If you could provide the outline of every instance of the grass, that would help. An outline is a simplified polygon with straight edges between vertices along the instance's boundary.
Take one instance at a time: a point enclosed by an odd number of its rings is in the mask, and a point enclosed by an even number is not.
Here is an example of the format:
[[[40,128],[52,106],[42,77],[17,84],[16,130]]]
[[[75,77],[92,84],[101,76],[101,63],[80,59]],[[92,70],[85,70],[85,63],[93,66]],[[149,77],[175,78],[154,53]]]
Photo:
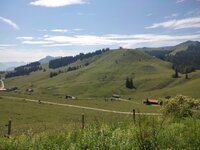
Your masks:
[[[132,119],[132,115],[124,115],[102,112],[89,110],[58,106],[28,102],[11,98],[4,98],[0,97],[0,115],[1,113],[0,126],[1,136],[6,133],[6,129],[5,125],[10,118],[13,123],[12,135],[25,134],[30,131],[34,131],[34,133],[46,132],[47,131],[61,130],[64,128],[70,128],[75,126],[79,128],[81,125],[81,114],[84,113],[86,120],[86,125],[96,121],[101,122],[109,123],[116,122],[122,122],[128,119]],[[112,110],[126,111],[131,112],[134,107],[129,107],[130,104],[118,102],[108,102],[102,101],[99,104],[97,100],[93,102],[91,99],[90,104],[82,106],[93,106],[96,108],[102,108]],[[71,104],[76,104],[75,102],[71,102]],[[85,103],[84,99],[82,103]],[[152,111],[151,107],[149,107]],[[127,109],[123,108],[126,107]]]
[[[188,118],[183,120],[175,120],[171,118],[161,117],[159,118],[142,118],[138,119],[136,125],[128,121],[122,123],[104,124],[106,123],[100,124],[96,123],[94,124],[90,124],[86,129],[82,130],[78,128],[72,128],[71,130],[61,132],[53,133],[45,133],[39,134],[35,136],[30,133],[26,135],[22,135],[15,138],[0,138],[0,149],[13,149],[20,150],[29,149],[34,150],[38,149],[42,150],[49,149],[58,149],[62,150],[67,149],[92,149],[96,150],[105,149],[109,149],[113,150],[118,149],[126,150],[128,149],[143,150],[166,149],[180,150],[178,149],[199,150],[200,140],[200,120],[196,120],[192,118]]]

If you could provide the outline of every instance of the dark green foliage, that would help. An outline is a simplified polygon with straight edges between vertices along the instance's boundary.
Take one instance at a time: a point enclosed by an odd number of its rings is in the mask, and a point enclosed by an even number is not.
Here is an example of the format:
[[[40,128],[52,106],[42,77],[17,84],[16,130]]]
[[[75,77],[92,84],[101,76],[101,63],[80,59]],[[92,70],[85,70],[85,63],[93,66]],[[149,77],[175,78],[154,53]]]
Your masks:
[[[133,79],[131,77],[130,80],[128,76],[126,79],[126,88],[132,89],[135,88],[136,89],[135,85],[134,87]]]
[[[69,67],[67,70],[67,72],[72,71],[79,69],[79,67],[74,67],[76,66],[72,67]]]
[[[35,62],[22,66],[15,68],[15,70],[11,72],[8,72],[5,76],[5,78],[8,78],[18,76],[28,75],[32,72],[39,71],[37,70],[42,70],[42,67],[40,66],[40,62]]]
[[[64,57],[53,60],[49,62],[49,68],[55,69],[56,68],[63,67],[61,66],[66,66],[77,61],[77,60],[81,60],[89,58],[94,56],[99,55],[105,52],[109,51],[109,48],[105,48],[107,49],[98,50],[94,52],[85,54],[81,53],[79,55],[73,56]]]
[[[80,68],[80,66],[73,66],[71,67],[70,65],[66,71],[62,71],[60,70],[57,72],[50,72],[49,78],[50,77],[51,78],[60,74],[64,73],[65,72],[66,73],[72,71],[74,71]]]
[[[175,75],[174,73],[173,78],[178,78],[179,77],[178,70],[179,69],[175,69]]]
[[[188,74],[187,72],[185,75],[185,79],[189,79]]]
[[[200,69],[200,42],[187,41],[187,42],[179,44],[179,45],[172,47],[161,48],[146,50],[144,49],[146,53],[164,60],[170,61],[173,65],[173,69],[175,68],[181,73],[185,73],[186,68],[188,73],[195,71],[196,69]]]
[[[185,51],[183,51],[176,53],[176,55],[172,57],[172,62],[179,71],[179,72],[183,73],[185,72],[185,68],[187,68],[187,72],[189,73],[195,70],[195,69],[199,69],[200,67],[200,45],[199,47],[195,46],[189,46],[187,50]]]
[[[161,60],[166,60],[166,56],[173,51],[171,50],[153,50],[151,51],[144,51],[147,53],[158,58],[163,59]]]
[[[89,66],[90,64],[88,61],[86,64],[85,62],[85,66]]]
[[[56,72],[50,72],[50,78],[51,78],[58,75],[60,73]]]

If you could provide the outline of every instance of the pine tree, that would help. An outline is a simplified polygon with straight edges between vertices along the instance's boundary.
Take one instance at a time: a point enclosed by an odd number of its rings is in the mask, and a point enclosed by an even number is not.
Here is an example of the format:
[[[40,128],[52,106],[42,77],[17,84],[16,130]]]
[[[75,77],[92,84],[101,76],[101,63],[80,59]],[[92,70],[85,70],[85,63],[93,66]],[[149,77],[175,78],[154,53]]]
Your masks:
[[[188,74],[187,72],[185,75],[185,79],[189,79]]]
[[[126,81],[126,88],[132,89],[135,88],[136,89],[133,82],[133,79],[131,77],[130,80],[127,76]]]
[[[173,78],[178,78],[179,77],[178,73],[178,69],[175,69],[175,75],[174,73]]]
[[[126,88],[129,88],[129,78],[127,76],[126,81]]]

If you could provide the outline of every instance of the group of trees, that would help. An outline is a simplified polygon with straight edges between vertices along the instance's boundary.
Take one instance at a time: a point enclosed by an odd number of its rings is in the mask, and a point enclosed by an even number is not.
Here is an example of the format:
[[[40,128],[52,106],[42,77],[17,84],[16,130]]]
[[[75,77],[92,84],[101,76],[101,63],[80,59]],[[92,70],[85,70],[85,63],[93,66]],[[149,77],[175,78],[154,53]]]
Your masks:
[[[163,49],[164,50],[159,50],[145,51],[149,54],[153,56],[155,56],[161,59],[171,62],[173,67],[172,68],[176,71],[174,72],[178,72],[186,74],[190,73],[196,70],[196,69],[200,69],[200,44],[193,44],[188,46],[187,46],[186,50],[180,51],[174,54],[170,53],[173,52],[174,48],[171,47]],[[175,75],[175,77],[179,77],[177,76]]]
[[[179,69],[173,68],[175,72],[172,76],[174,78],[179,78],[179,74],[178,70]],[[189,79],[189,76],[187,70],[185,73],[185,79]]]
[[[135,84],[134,86],[133,79],[128,77],[126,79],[126,84],[125,82],[126,88],[132,89],[136,89]]]
[[[72,71],[74,71],[82,67],[83,66],[69,66],[66,71],[62,71],[60,70],[56,72],[50,72],[49,78],[50,77],[51,78],[58,75],[62,73],[66,73]],[[88,66],[89,64],[90,63],[86,63],[85,66]]]
[[[56,68],[63,67],[61,66],[66,66],[72,63],[78,61],[76,60],[81,60],[89,58],[94,56],[99,55],[108,51],[109,51],[109,48],[105,48],[107,49],[98,50],[94,52],[85,54],[81,53],[79,55],[73,56],[62,57],[51,61],[49,63],[49,68],[55,69]]]
[[[18,76],[28,75],[32,72],[39,70],[42,70],[42,67],[40,66],[40,62],[34,62],[23,66],[17,67],[13,70],[15,71],[8,72],[5,76],[5,78],[8,78]]]

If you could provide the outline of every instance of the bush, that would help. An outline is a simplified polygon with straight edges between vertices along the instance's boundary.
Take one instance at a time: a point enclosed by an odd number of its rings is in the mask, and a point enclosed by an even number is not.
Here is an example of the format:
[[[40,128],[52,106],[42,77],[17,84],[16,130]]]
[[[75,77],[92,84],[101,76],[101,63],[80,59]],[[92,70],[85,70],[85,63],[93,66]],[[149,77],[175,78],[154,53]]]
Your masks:
[[[200,100],[193,99],[193,98],[181,95],[178,95],[178,96],[171,98],[165,102],[163,109],[162,109],[164,114],[167,115],[171,115],[177,117],[200,117]]]

